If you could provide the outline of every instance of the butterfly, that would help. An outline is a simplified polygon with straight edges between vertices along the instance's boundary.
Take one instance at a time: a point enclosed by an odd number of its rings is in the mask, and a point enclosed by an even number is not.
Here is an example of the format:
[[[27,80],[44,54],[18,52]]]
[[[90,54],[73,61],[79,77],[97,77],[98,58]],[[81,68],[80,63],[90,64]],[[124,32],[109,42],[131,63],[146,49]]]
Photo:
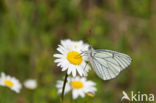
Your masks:
[[[114,78],[119,75],[120,72],[126,68],[131,64],[132,58],[126,54],[115,51],[104,49],[96,49],[96,50],[91,47],[93,46],[89,46],[87,51],[84,51],[85,55],[87,55],[88,59],[88,60],[93,68],[93,69],[96,73],[98,76],[99,77],[104,80],[109,80]]]

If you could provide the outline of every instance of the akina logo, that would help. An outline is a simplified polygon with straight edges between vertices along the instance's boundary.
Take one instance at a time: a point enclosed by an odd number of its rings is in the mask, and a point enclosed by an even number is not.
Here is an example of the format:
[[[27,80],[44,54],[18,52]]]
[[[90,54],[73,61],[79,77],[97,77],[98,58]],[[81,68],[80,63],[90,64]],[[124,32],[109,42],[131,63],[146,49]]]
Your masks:
[[[133,92],[135,91],[131,91],[130,95],[128,95],[124,90],[123,93],[123,97],[121,99],[122,102],[124,99],[131,101],[135,101],[144,102],[148,101],[149,102],[155,101],[154,94],[151,93],[151,94],[142,93],[139,91],[135,93]]]

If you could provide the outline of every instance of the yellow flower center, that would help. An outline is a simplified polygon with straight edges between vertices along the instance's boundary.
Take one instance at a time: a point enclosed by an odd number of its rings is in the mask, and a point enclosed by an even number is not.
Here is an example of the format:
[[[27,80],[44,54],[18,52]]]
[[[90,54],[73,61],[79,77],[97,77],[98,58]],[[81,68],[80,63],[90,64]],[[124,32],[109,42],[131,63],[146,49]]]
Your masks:
[[[82,58],[81,54],[75,51],[72,51],[68,53],[67,56],[67,60],[72,64],[76,65],[80,65],[83,59]]]
[[[71,81],[71,84],[74,89],[78,89],[83,88],[83,83],[80,81]]]
[[[13,87],[13,85],[12,81],[6,80],[5,79],[4,84],[9,87]]]
[[[78,48],[77,47],[75,44],[74,48]]]

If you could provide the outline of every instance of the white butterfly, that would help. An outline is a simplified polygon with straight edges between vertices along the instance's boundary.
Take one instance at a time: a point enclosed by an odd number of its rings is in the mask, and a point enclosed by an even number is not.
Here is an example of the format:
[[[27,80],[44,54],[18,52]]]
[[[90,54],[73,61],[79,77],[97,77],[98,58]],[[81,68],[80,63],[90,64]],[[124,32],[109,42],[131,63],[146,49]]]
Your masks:
[[[89,61],[97,75],[102,79],[105,80],[109,80],[114,78],[124,69],[130,65],[132,60],[131,57],[125,54],[118,52],[110,50],[102,49],[98,49],[94,50],[91,46],[89,46],[88,51],[82,52],[84,53],[86,53],[84,54],[88,56]]]

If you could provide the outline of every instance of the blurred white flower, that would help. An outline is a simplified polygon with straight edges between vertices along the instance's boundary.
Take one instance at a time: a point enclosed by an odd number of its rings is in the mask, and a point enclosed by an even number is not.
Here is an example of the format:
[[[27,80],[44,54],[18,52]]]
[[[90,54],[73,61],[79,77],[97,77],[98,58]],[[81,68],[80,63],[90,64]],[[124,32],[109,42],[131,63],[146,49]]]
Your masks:
[[[56,86],[58,89],[58,94],[61,94],[62,93],[62,89],[64,81],[60,80],[58,80]],[[69,79],[67,79],[67,82],[65,87],[64,94],[68,93],[71,89],[69,82]],[[68,78],[69,78],[69,77],[68,76]]]
[[[22,88],[22,86],[18,80],[14,77],[8,76],[10,75],[5,75],[5,73],[1,73],[0,81],[0,85],[3,86],[9,87],[9,88],[17,93],[19,93],[21,88]]]
[[[69,77],[68,78],[65,89],[65,93],[70,92],[68,91],[72,90],[72,95],[73,99],[77,99],[79,97],[77,96],[85,97],[85,94],[89,95],[88,94],[88,93],[93,94],[96,92],[96,88],[95,85],[96,85],[95,83],[91,81],[87,81],[85,77],[81,77],[81,78],[78,76],[74,77],[73,78]],[[57,83],[56,87],[58,88],[58,93],[60,94],[62,91],[63,83],[64,82],[59,80]]]
[[[80,76],[87,76],[87,72],[89,71],[90,67],[88,64],[86,64],[85,60],[87,60],[87,57],[86,57],[81,54],[83,50],[84,51],[86,51],[87,50],[89,45],[85,44],[81,41],[75,42],[76,41],[72,41],[68,39],[69,40],[62,40],[61,43],[57,49],[60,53],[61,54],[54,54],[54,57],[58,58],[53,62],[56,62],[58,67],[59,66],[62,67],[62,71],[66,71],[67,69],[67,72],[68,76],[71,72],[73,76],[76,76],[76,70]]]
[[[30,80],[26,80],[24,83],[24,85],[27,89],[31,89],[32,90],[36,88],[37,87],[37,83],[36,80],[32,79],[28,79]]]

